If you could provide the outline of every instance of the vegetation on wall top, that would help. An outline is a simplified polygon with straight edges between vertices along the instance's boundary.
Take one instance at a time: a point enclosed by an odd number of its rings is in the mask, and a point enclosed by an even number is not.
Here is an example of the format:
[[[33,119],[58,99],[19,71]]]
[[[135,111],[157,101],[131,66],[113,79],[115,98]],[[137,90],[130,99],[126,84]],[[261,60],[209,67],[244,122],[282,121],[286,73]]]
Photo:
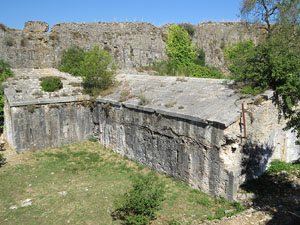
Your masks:
[[[166,52],[168,57],[168,61],[159,62],[154,65],[154,69],[161,75],[182,75],[194,77],[219,78],[224,78],[223,74],[215,68],[210,68],[205,66],[205,52],[201,49],[197,49],[197,47],[192,45],[191,40],[191,35],[193,35],[193,31],[191,26],[185,25],[178,25],[174,24],[167,30],[166,47]]]
[[[271,89],[275,91],[275,100],[279,107],[283,112],[284,116],[289,119],[287,129],[291,128],[298,133],[298,138],[300,135],[300,111],[297,106],[300,99],[300,6],[300,0],[273,0],[269,1],[263,0],[258,1],[244,0],[241,11],[241,15],[247,18],[252,24],[258,22],[258,24],[265,23],[267,32],[265,39],[256,45],[251,41],[239,43],[232,47],[227,48],[226,55],[230,63],[228,67],[237,80],[242,82],[244,86],[251,90],[258,90],[262,91],[266,89]]]
[[[46,77],[40,78],[41,83],[40,84],[42,88],[43,91],[49,92],[53,92],[62,88],[63,88],[63,84],[60,78],[55,76],[50,76]]]
[[[9,77],[13,76],[13,72],[11,70],[11,66],[6,62],[1,59],[0,60],[0,84],[1,88],[0,93],[0,127],[1,131],[3,129],[4,121],[4,97],[2,87],[2,83]]]
[[[81,76],[83,79],[83,87],[86,94],[94,95],[98,95],[102,91],[108,88],[113,82],[116,68],[114,63],[112,63],[112,59],[111,54],[107,51],[102,49],[98,46],[94,46],[92,50],[86,52],[81,48],[74,46],[63,52],[62,58],[58,68],[60,71],[67,72],[75,76]]]

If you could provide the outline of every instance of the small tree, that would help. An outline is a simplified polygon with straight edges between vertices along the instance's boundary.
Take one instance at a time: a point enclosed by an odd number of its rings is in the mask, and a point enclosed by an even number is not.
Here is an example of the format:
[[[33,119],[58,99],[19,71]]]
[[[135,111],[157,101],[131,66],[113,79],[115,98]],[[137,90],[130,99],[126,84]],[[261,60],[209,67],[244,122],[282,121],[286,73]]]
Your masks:
[[[270,37],[273,31],[274,26],[271,24],[281,24],[279,25],[288,24],[299,24],[300,19],[299,14],[300,0],[242,0],[242,6],[240,10],[241,16],[244,21],[253,24],[266,24],[266,30],[268,34],[268,37]]]
[[[279,107],[284,113],[289,120],[287,128],[292,128],[300,134],[300,112],[297,108],[300,97],[300,28],[299,24],[300,6],[300,0],[244,0],[241,10],[241,15],[253,21],[266,24],[267,35],[265,40],[263,40],[255,46],[251,41],[237,44],[235,47],[227,49],[226,55],[231,63],[229,68],[233,74],[247,85],[251,85],[253,89],[258,89],[263,90],[267,88],[275,90],[275,99]]]
[[[168,56],[170,60],[174,62],[176,65],[185,67],[189,65],[197,56],[196,48],[191,45],[189,35],[187,31],[179,26],[179,25],[174,24],[168,29],[167,33],[166,46],[166,51]]]
[[[109,52],[101,49],[100,50],[99,46],[94,46],[94,48],[86,53],[85,57],[80,66],[80,74],[83,78],[83,84],[84,90],[87,94],[96,95],[102,90],[107,89],[111,85],[112,85],[115,74],[116,69],[114,64],[112,64],[112,58]]]
[[[84,59],[86,53],[85,52],[83,49],[76,46],[74,46],[64,51],[63,51],[60,63],[59,62],[58,69],[61,71],[69,73],[73,75],[74,76],[80,76],[80,67],[81,63]]]

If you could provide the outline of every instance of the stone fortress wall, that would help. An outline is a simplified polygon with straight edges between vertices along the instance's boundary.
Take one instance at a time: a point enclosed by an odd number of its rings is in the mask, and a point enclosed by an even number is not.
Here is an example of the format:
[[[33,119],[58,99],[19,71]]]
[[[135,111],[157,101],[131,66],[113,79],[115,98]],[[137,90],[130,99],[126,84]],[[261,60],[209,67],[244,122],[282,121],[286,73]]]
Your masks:
[[[48,69],[13,69],[16,75],[8,79],[4,86],[5,100],[5,124],[4,135],[8,143],[15,151],[20,152],[56,147],[85,140],[92,136],[97,138],[101,144],[136,161],[140,162],[157,171],[184,181],[205,192],[232,200],[237,198],[239,185],[248,179],[253,178],[263,173],[272,159],[279,159],[289,162],[299,159],[300,153],[300,147],[295,145],[295,134],[283,130],[286,121],[281,118],[277,108],[272,102],[273,92],[267,92],[262,95],[251,98],[243,98],[226,84],[225,80],[193,78],[178,79],[177,77],[124,74],[118,74],[116,78],[120,84],[108,95],[91,100],[90,97],[82,94],[82,88],[75,84],[81,83],[81,79],[52,68]],[[50,75],[62,77],[63,88],[53,93],[42,92],[39,79]],[[242,121],[242,102],[245,106],[245,125]],[[144,104],[140,103],[142,93],[146,100]],[[245,138],[244,134],[244,126],[248,127]]]
[[[15,68],[47,68],[54,67],[59,61],[63,50],[75,45],[88,49],[92,48],[94,45],[98,45],[112,53],[114,59],[118,64],[120,68],[133,69],[142,66],[147,66],[151,65],[156,61],[160,61],[166,59],[165,46],[164,38],[166,37],[166,32],[170,24],[167,24],[161,27],[157,27],[149,23],[107,23],[103,22],[85,23],[59,23],[53,26],[48,34],[49,26],[46,22],[33,21],[25,22],[25,26],[23,30],[12,29],[0,23],[0,58],[8,62]],[[243,40],[252,39],[255,41],[259,38],[260,29],[250,29],[241,23],[217,23],[210,22],[194,25],[195,31],[192,41],[197,46],[205,51],[207,65],[221,68],[224,66],[224,55],[223,50],[225,46],[233,44]]]
[[[184,181],[205,192],[233,200],[237,197],[239,185],[246,180],[258,176],[265,170],[272,159],[279,159],[290,162],[299,159],[300,147],[295,145],[295,135],[282,129],[286,121],[282,120],[276,107],[272,102],[272,93],[253,98],[243,99],[222,80],[188,78],[184,80],[172,77],[125,74],[118,74],[120,86],[116,87],[113,93],[105,97],[99,97],[93,102],[71,83],[81,82],[79,77],[74,77],[50,68],[55,66],[59,60],[63,50],[75,45],[89,49],[97,44],[110,51],[121,69],[134,69],[140,66],[147,66],[157,61],[166,59],[164,38],[169,24],[159,28],[149,23],[68,23],[56,24],[48,34],[49,25],[43,22],[27,22],[23,30],[15,30],[0,24],[0,57],[11,64],[15,69],[16,76],[9,79],[4,90],[6,102],[5,107],[5,136],[9,144],[18,152],[54,147],[85,140],[92,136],[98,137],[99,142],[119,153],[142,163],[160,172]],[[192,41],[206,52],[206,63],[211,66],[222,68],[224,64],[224,47],[243,40],[252,39],[256,42],[259,38],[259,29],[251,31],[241,23],[206,23],[195,26],[196,30]],[[39,78],[51,75],[61,76],[65,88],[50,94],[42,91],[39,82]],[[245,104],[246,113],[247,137],[244,137],[241,110],[241,103]],[[142,94],[150,101],[145,105],[141,105],[138,98]],[[123,90],[131,92],[127,99],[121,100]],[[25,69],[23,68],[49,68],[44,70]]]

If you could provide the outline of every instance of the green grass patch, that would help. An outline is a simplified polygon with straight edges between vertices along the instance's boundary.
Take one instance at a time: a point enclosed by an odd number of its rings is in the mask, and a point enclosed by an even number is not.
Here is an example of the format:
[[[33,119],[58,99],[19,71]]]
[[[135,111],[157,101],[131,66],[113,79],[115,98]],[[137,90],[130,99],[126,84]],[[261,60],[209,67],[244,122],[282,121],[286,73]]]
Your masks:
[[[144,166],[123,157],[103,147],[96,142],[89,141],[53,149],[25,153],[21,155],[23,162],[7,164],[0,169],[0,224],[101,224],[122,224],[122,220],[114,220],[112,214],[116,209],[114,202],[119,201],[121,196],[133,188],[133,178],[147,175],[152,171]],[[153,224],[186,224],[186,221],[195,221],[200,222],[209,218],[220,218],[225,215],[225,210],[233,210],[233,214],[239,210],[239,206],[229,203],[224,200],[219,201],[197,190],[191,189],[186,183],[155,173],[158,183],[165,183],[164,197],[160,209],[155,215]],[[32,206],[21,207],[21,201],[31,198]],[[16,205],[16,209],[9,208]]]

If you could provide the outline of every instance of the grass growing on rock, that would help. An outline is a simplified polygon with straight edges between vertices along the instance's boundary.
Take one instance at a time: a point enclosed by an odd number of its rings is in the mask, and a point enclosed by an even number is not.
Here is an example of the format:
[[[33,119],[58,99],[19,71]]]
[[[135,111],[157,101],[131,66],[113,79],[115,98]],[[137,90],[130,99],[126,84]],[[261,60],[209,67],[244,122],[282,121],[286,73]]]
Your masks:
[[[113,220],[112,214],[115,209],[113,202],[118,200],[118,196],[123,194],[131,188],[132,177],[149,174],[151,170],[144,166],[124,158],[94,142],[89,141],[58,148],[15,155],[19,160],[8,159],[8,163],[0,169],[0,224],[108,224],[122,224],[121,220]],[[217,200],[198,191],[190,188],[187,184],[162,175],[157,174],[159,180],[166,183],[165,199],[160,210],[152,224],[167,224],[176,221],[180,224],[189,224],[195,221],[199,222],[208,219],[220,218],[226,215],[225,210],[230,210],[231,215],[236,213],[240,208],[223,200]],[[30,198],[31,205],[22,208],[21,202]]]

